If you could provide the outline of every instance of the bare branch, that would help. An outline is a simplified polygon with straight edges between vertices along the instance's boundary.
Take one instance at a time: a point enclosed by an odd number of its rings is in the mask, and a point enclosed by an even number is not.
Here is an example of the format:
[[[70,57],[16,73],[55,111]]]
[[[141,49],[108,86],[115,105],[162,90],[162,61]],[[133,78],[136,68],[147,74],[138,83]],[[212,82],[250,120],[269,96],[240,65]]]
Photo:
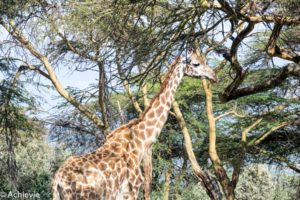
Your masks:
[[[185,143],[185,146],[187,154],[192,166],[194,173],[203,187],[204,187],[207,193],[212,199],[217,200],[221,198],[222,198],[221,194],[217,185],[206,172],[203,171],[198,163],[193,151],[193,149],[190,135],[188,130],[186,126],[186,123],[184,119],[178,104],[175,100],[172,105],[175,115],[176,118],[181,128],[183,135]]]
[[[206,109],[209,126],[209,155],[214,167],[215,171],[215,173],[220,183],[227,198],[232,197],[233,199],[233,191],[231,185],[231,183],[223,166],[217,152],[216,145],[215,119],[213,114],[212,101],[212,95],[211,86],[206,80],[202,80],[202,85],[204,89],[206,96]]]
[[[300,17],[295,17],[295,18],[283,16],[271,15],[254,16],[250,16],[250,17],[242,15],[241,17],[245,19],[246,21],[256,23],[264,22],[273,23],[279,22],[283,25],[299,25],[300,23]]]
[[[46,56],[45,56],[38,51],[25,36],[21,33],[12,20],[9,20],[8,24],[3,21],[0,21],[0,24],[13,36],[27,49],[29,50],[32,55],[42,62],[48,73],[50,79],[52,83],[60,95],[66,100],[79,110],[92,121],[99,127],[102,128],[103,124],[101,120],[98,116],[92,113],[88,108],[81,104],[67,91],[64,88],[58,79],[52,66]]]
[[[216,117],[215,118],[216,121],[220,119],[229,115],[234,115],[241,118],[245,117],[245,116],[238,113],[237,111],[233,110],[231,111],[229,111],[220,115]]]
[[[242,133],[242,142],[246,143],[247,141],[247,134],[256,126],[262,121],[262,118],[257,119],[253,124],[252,124],[244,129]]]
[[[250,32],[254,29],[255,24],[250,22],[245,29],[240,32],[233,42],[230,51],[231,61],[231,65],[234,70],[236,73],[235,77],[231,84],[228,85],[222,94],[220,94],[220,97],[221,101],[227,101],[228,97],[231,96],[231,93],[234,92],[243,81],[247,72],[246,70],[243,70],[238,61],[237,56],[237,51],[239,46],[243,39],[245,39]]]
[[[275,23],[273,30],[268,42],[266,50],[269,55],[273,57],[273,56],[281,58],[287,60],[292,61],[296,63],[300,64],[300,55],[299,55],[294,52],[290,50],[285,48],[281,48],[277,45],[277,41],[279,37],[283,24],[281,23]]]

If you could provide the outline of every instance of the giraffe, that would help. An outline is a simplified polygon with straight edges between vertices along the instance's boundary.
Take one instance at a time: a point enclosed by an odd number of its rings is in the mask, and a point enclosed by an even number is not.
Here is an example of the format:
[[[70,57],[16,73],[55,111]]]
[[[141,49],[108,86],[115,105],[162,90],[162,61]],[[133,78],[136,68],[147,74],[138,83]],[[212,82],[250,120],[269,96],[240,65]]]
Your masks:
[[[204,59],[196,54],[196,52],[188,52],[186,61],[179,55],[170,66],[159,91],[152,100],[149,107],[141,114],[139,118],[132,120],[128,123],[114,130],[108,135],[105,143],[93,152],[80,156],[71,156],[57,171],[54,177],[53,184],[53,200],[95,199],[116,200],[128,199],[133,200],[137,199],[140,186],[143,182],[143,178],[140,167],[144,152],[156,141],[167,119],[173,101],[175,92],[184,75],[210,79],[216,81],[215,73],[205,63]]]

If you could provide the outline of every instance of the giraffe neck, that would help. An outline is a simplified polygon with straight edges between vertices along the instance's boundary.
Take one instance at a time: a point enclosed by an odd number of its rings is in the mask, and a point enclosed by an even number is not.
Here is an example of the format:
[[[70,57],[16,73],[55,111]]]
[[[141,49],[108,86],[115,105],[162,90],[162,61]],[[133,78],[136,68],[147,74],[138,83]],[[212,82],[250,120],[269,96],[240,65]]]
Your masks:
[[[156,140],[160,134],[163,127],[167,120],[168,115],[174,100],[174,95],[176,90],[182,79],[184,74],[185,64],[179,61],[181,58],[177,58],[170,68],[162,84],[159,92],[154,98],[151,102],[149,107],[142,115],[142,119],[137,125],[137,133],[138,139],[142,141],[144,145],[144,149],[149,148]]]

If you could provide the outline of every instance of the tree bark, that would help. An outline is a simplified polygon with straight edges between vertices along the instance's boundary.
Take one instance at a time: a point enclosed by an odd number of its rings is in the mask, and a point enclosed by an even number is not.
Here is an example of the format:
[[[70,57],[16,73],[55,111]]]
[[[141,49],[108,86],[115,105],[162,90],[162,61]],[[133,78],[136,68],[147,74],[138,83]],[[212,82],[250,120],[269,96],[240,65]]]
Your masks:
[[[173,107],[174,113],[182,131],[185,143],[185,147],[187,152],[188,157],[191,163],[193,171],[196,176],[208,195],[212,200],[221,200],[222,198],[222,194],[218,185],[214,179],[206,172],[203,171],[199,165],[197,161],[193,151],[192,144],[189,132],[186,126],[186,123],[184,119],[178,104],[175,100],[172,105]]]
[[[217,177],[222,187],[222,188],[227,200],[233,200],[234,198],[234,191],[230,181],[224,168],[218,155],[216,147],[216,135],[215,120],[213,112],[212,100],[212,96],[211,85],[206,80],[202,80],[202,84],[206,95],[206,107],[207,117],[209,125],[209,155],[212,162]]]
[[[171,181],[172,170],[170,167],[165,173],[165,182],[164,189],[163,200],[169,200],[170,187]]]

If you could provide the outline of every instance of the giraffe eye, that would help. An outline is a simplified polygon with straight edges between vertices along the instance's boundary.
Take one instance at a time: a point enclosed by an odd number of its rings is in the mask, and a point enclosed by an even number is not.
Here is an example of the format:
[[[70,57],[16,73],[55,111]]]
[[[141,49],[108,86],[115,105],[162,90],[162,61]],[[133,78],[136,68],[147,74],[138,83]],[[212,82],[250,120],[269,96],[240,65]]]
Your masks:
[[[195,67],[197,67],[201,65],[198,63],[195,63],[191,64]]]

